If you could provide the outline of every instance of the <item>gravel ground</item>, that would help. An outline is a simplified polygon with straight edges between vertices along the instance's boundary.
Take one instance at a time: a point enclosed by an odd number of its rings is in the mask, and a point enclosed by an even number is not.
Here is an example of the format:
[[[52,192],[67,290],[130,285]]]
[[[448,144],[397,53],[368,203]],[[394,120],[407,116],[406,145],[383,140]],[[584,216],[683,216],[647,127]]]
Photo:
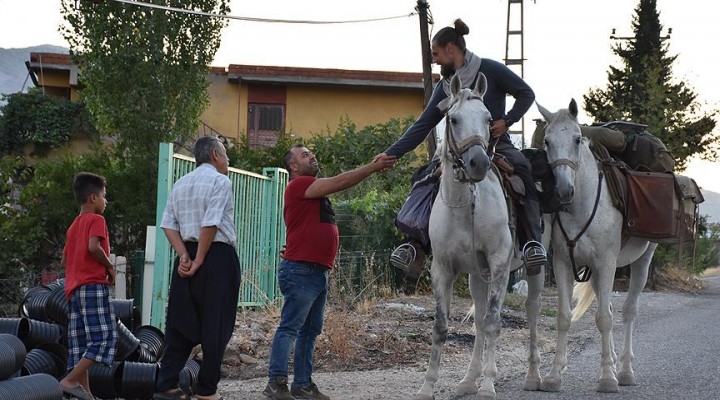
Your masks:
[[[402,297],[385,300],[367,306],[364,310],[348,312],[331,308],[327,313],[326,330],[318,341],[314,379],[320,388],[334,399],[362,400],[377,399],[406,399],[412,396],[422,382],[430,352],[430,336],[434,317],[433,298],[428,295]],[[277,322],[277,313],[272,311],[263,317],[255,312],[240,316],[237,333],[226,356],[225,377],[220,383],[219,392],[231,399],[265,399],[261,392],[266,384],[267,361],[273,330]],[[455,384],[463,377],[469,362],[474,338],[470,324],[461,322],[471,303],[468,299],[455,297],[451,308],[450,329],[441,364],[441,378],[435,389],[437,399],[451,399]],[[499,375],[498,384],[524,375],[527,356],[527,328],[522,297],[512,295],[502,313],[503,321],[497,356]],[[550,359],[548,355],[554,348],[554,319],[555,295],[551,289],[544,297],[539,339],[544,359]],[[588,318],[574,328],[571,347],[590,338],[594,333],[594,323]],[[243,358],[252,364],[242,363]]]
[[[357,310],[328,309],[325,332],[319,338],[316,353],[316,371],[313,376],[319,387],[334,399],[353,400],[390,399],[407,399],[412,397],[422,383],[430,352],[430,337],[434,314],[432,295],[420,296],[404,296],[361,305]],[[249,400],[265,399],[262,393],[266,383],[267,363],[270,342],[278,319],[277,310],[250,311],[239,316],[237,332],[227,352],[224,372],[226,377],[220,382],[219,392],[227,399]],[[454,388],[466,371],[472,348],[473,336],[470,324],[461,322],[471,303],[468,299],[455,296],[451,310],[449,338],[443,353],[440,379],[435,387],[435,399],[452,399]],[[498,387],[511,380],[524,377],[527,361],[527,329],[522,296],[509,295],[502,312],[503,326],[498,346]],[[641,297],[642,311],[662,313],[663,305],[675,297],[700,290],[700,281],[695,279],[679,279],[669,280],[661,275],[659,291],[644,293]],[[547,366],[552,360],[556,338],[555,325],[556,296],[553,288],[547,288],[543,294],[539,332],[539,340],[543,365]],[[592,307],[587,314],[573,325],[569,340],[569,351],[578,351],[597,336]],[[615,292],[613,296],[614,309],[620,311],[625,292]],[[616,311],[614,329],[621,327],[621,312]],[[616,289],[622,290],[622,282],[616,282]]]

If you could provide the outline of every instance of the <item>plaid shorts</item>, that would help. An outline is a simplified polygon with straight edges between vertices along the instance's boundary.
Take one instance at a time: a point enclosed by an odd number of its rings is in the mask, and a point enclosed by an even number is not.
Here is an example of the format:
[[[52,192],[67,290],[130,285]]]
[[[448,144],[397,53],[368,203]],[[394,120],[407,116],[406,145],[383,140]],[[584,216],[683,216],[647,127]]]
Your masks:
[[[69,303],[68,348],[69,352],[68,365],[68,371],[72,370],[82,358],[85,358],[109,365],[114,361],[116,343],[117,339],[115,315],[110,299],[108,286],[100,284],[91,284],[78,287],[74,292]]]

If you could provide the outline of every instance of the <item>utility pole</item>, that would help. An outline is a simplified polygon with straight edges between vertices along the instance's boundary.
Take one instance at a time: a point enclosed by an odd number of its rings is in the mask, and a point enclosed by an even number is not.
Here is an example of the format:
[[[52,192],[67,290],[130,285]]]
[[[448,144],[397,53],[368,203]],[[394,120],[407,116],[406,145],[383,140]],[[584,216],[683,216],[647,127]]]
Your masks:
[[[430,43],[428,27],[428,10],[429,6],[426,0],[418,0],[416,10],[419,16],[423,72],[424,94],[424,100],[423,107],[427,106],[432,94],[432,80]],[[436,141],[435,129],[433,129],[426,139],[429,159],[432,159],[436,151],[437,146]]]
[[[505,64],[512,68],[519,68],[519,76],[524,79],[524,64],[525,60],[524,53],[524,7],[523,0],[508,0],[506,39]],[[519,124],[520,130],[510,130],[508,133],[513,137],[519,136],[521,150],[525,148],[525,120],[523,116],[513,127],[517,128]],[[511,18],[511,14],[516,15],[512,11],[519,6],[519,22],[515,19]],[[510,52],[511,40],[515,46],[519,43],[519,55],[517,51]],[[512,25],[515,29],[510,29]],[[514,55],[511,57],[511,52]]]

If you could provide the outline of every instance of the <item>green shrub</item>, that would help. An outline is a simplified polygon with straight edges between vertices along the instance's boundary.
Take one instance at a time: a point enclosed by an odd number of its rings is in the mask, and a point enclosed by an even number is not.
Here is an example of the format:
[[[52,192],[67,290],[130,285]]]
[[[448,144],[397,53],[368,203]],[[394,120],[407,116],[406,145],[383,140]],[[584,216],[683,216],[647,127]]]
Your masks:
[[[1,107],[0,128],[0,154],[21,154],[26,144],[32,143],[43,149],[48,149],[61,146],[69,141],[73,135],[83,134],[91,138],[97,137],[97,133],[90,123],[88,114],[82,102],[72,102],[68,100],[44,95],[38,92],[32,91],[28,93],[17,93],[3,96],[7,103]]]

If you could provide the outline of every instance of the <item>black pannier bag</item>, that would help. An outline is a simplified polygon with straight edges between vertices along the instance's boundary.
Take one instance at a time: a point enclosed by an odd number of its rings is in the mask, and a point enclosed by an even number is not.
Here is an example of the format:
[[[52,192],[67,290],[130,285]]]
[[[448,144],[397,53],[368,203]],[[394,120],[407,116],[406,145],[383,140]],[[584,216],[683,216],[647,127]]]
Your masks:
[[[439,178],[431,174],[429,174],[415,183],[405,201],[395,220],[395,225],[400,231],[419,242],[425,248],[429,248],[430,244],[429,233],[429,220],[433,205],[439,189]]]

